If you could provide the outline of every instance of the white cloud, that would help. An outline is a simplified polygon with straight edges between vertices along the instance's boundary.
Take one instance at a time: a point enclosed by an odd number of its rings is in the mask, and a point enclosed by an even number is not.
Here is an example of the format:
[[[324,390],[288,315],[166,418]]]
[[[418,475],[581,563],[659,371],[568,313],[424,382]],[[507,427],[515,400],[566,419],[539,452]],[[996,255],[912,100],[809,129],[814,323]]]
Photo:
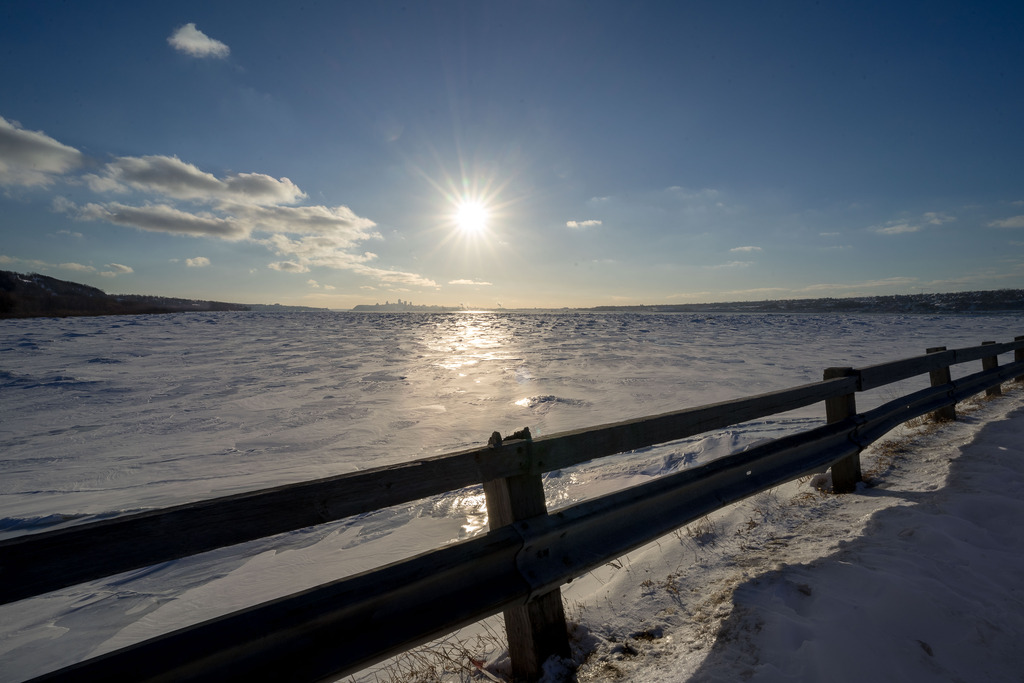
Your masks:
[[[332,291],[337,288],[332,285],[322,285],[313,279],[308,279],[307,284],[316,289],[323,289],[326,291]]]
[[[603,225],[601,220],[590,219],[588,220],[580,221],[570,220],[565,223],[567,227],[575,229],[581,229],[589,227],[598,226]]]
[[[316,236],[293,240],[283,235],[272,235],[269,239],[258,242],[276,251],[278,255],[293,257],[287,260],[268,264],[271,269],[288,272],[301,273],[310,272],[310,266],[348,270],[377,280],[390,285],[399,285],[434,288],[439,288],[436,282],[414,273],[377,268],[365,265],[378,257],[372,253],[354,254],[340,250],[330,236]]]
[[[807,286],[793,291],[807,293],[818,292],[828,290],[844,290],[871,289],[883,287],[891,287],[899,289],[906,289],[919,284],[917,278],[909,277],[892,277],[883,279],[873,280],[849,284],[844,284],[824,283]]]
[[[100,193],[136,191],[154,195],[153,200],[137,206],[122,202],[102,202],[79,205],[60,195],[53,200],[53,209],[84,221],[101,221],[145,231],[233,240],[252,239],[283,258],[269,265],[271,269],[288,272],[307,272],[314,266],[349,270],[389,285],[438,288],[437,282],[415,273],[371,267],[369,263],[378,257],[371,252],[351,253],[361,243],[370,239],[382,239],[372,220],[358,216],[346,206],[288,206],[308,197],[289,179],[254,173],[233,173],[218,177],[173,156],[120,157],[105,165],[99,172],[81,176],[92,190]],[[41,185],[51,182],[51,175],[64,173],[81,164],[81,153],[42,134],[26,131],[0,117],[0,184]],[[176,200],[208,203],[208,210],[182,210]],[[102,275],[112,277],[127,271],[110,266]],[[187,262],[190,267],[206,266],[198,257]],[[600,221],[584,221],[586,226]]]
[[[757,246],[741,246],[730,249],[730,252],[758,252],[762,251],[762,248]]]
[[[134,269],[125,265],[114,263],[109,263],[104,266],[110,270],[100,272],[100,276],[111,278],[124,274],[129,274],[134,272]]]
[[[344,250],[354,245],[355,241],[349,234],[341,233],[306,236],[294,239],[282,234],[271,235],[266,239],[256,241],[273,250],[279,255],[289,257],[298,263],[343,269],[351,269],[356,265],[374,260],[378,257],[370,251],[358,255]]]
[[[484,281],[476,281],[469,279],[458,279],[447,282],[450,285],[458,285],[481,286],[492,286],[492,283]]]
[[[894,222],[883,226],[874,226],[873,231],[879,234],[891,235],[916,232],[921,230],[923,226],[906,222]]]
[[[993,221],[988,224],[989,227],[1004,228],[1024,228],[1024,215],[1017,215],[1019,216],[1010,217],[1005,219]]]
[[[167,42],[178,51],[199,58],[211,57],[218,58],[225,58],[230,54],[230,49],[225,43],[211,38],[201,31],[197,29],[195,23],[189,23],[178,28],[168,37]]]
[[[257,241],[289,260],[270,265],[277,270],[288,270],[294,272],[309,272],[310,266],[348,270],[390,284],[438,288],[437,282],[417,274],[372,267],[366,264],[378,258],[372,251],[356,254],[344,250],[370,235],[353,226],[351,230],[338,230],[328,233],[308,235],[293,239],[283,234],[274,234],[265,239]]]
[[[293,261],[284,261],[280,262],[276,262],[268,264],[268,267],[274,270],[286,272],[301,273],[309,272],[309,268]]]
[[[82,163],[83,155],[77,150],[61,143],[42,132],[25,130],[17,123],[0,117],[0,186],[23,186],[27,187],[44,186],[51,184],[55,176],[68,172]]]
[[[18,263],[38,269],[49,269],[53,268],[82,273],[97,273],[96,267],[75,262],[68,262],[55,264],[35,259],[24,259],[14,258],[4,255],[0,255],[0,264],[13,264]],[[103,266],[109,270],[98,272],[100,276],[111,278],[121,275],[134,273],[134,269],[129,266],[115,263],[109,263]]]
[[[249,236],[250,229],[237,219],[220,217],[207,213],[196,214],[185,212],[164,204],[150,205],[138,207],[115,203],[99,204],[91,203],[81,207],[75,207],[75,217],[81,220],[100,220],[115,224],[147,231],[198,236],[218,237],[224,239],[235,240]]]
[[[721,191],[711,188],[692,189],[679,186],[674,186],[667,188],[667,192],[676,197],[689,201],[699,200],[706,202],[719,200],[724,196]]]
[[[707,268],[712,269],[737,268],[743,268],[748,267],[753,264],[753,262],[745,261],[733,261],[723,264],[706,266]]]
[[[254,232],[314,235],[329,235],[333,239],[343,241],[345,246],[350,246],[358,242],[373,238],[380,239],[379,233],[371,230],[376,224],[371,220],[357,216],[352,210],[345,206],[328,207],[323,205],[295,207],[266,207],[246,205],[221,204],[217,209],[226,212],[252,226]]]
[[[94,267],[73,262],[63,263],[58,265],[58,268],[80,272],[95,272],[96,270]]]
[[[956,219],[948,214],[933,212],[928,212],[922,215],[923,217],[928,224],[935,225],[939,225],[955,221]]]
[[[209,266],[211,262],[209,258],[200,256],[201,257],[190,258],[186,259],[186,267],[193,267],[197,268]]]
[[[394,271],[364,266],[356,266],[351,269],[357,272],[375,278],[385,283],[392,284],[399,284],[419,287],[439,289],[439,287],[435,281],[417,274],[399,271]]]
[[[287,178],[276,179],[266,174],[250,173],[229,174],[223,178],[219,178],[173,156],[150,155],[141,157],[121,157],[106,165],[102,175],[88,174],[85,178],[93,192],[125,191],[128,187],[145,192],[157,193],[171,198],[212,202],[220,200],[240,204],[292,204],[308,196]]]
[[[904,219],[890,221],[883,225],[870,227],[869,229],[878,234],[887,235],[893,235],[918,232],[930,225],[941,225],[956,221],[955,217],[949,215],[944,213],[932,212],[925,212],[918,220]]]

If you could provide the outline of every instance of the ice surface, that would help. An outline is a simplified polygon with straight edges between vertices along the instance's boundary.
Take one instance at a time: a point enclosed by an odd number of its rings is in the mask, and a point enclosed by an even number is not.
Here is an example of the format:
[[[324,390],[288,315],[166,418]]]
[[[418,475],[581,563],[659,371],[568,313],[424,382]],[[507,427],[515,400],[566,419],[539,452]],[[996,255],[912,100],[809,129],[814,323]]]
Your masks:
[[[493,430],[507,434],[524,426],[541,435],[689,407],[817,381],[827,366],[864,366],[921,353],[929,346],[968,347],[986,339],[1011,340],[1024,326],[1018,316],[935,316],[690,315],[454,313],[450,314],[212,314],[0,321],[0,538],[146,509],[388,464],[485,443]],[[166,564],[1,607],[0,672],[14,681],[154,633],[438,546],[484,529],[486,517],[479,488]],[[822,410],[815,407],[547,476],[549,505],[564,505],[723,455],[756,442],[820,423]],[[909,384],[857,397],[862,410],[915,387]]]

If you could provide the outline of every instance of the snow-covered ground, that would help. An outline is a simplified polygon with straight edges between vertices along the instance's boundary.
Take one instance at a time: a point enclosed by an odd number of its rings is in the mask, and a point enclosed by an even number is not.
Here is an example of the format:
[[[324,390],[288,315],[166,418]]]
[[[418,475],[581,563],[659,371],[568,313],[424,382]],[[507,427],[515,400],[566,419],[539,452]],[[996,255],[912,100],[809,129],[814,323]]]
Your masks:
[[[1020,681],[1024,667],[1024,584],[1024,390],[985,404],[957,422],[899,444],[874,447],[862,457],[871,483],[853,494],[837,496],[817,491],[812,480],[795,482],[743,502],[567,587],[564,592],[567,604],[576,606],[584,648],[594,650],[578,673],[579,680],[684,681]]]
[[[125,318],[0,321],[0,538],[145,509],[385,464],[483,443],[491,432],[530,426],[534,434],[546,434],[758,393],[818,380],[827,365],[863,366],[920,353],[929,346],[963,347],[1023,334],[1020,316],[532,315],[477,313],[406,315],[217,313]],[[804,481],[752,499],[572,583],[564,590],[571,617],[580,623],[580,640],[597,650],[579,674],[596,680],[619,673],[642,680],[665,680],[667,670],[729,681],[745,675],[812,680],[833,665],[822,659],[832,633],[848,630],[829,616],[840,602],[858,608],[865,624],[907,586],[883,586],[863,574],[880,565],[882,578],[903,576],[877,558],[893,555],[920,585],[932,576],[914,556],[894,555],[893,546],[949,547],[908,521],[883,550],[860,550],[863,526],[887,528],[886,506],[923,516],[921,495],[949,493],[945,470],[957,444],[1009,429],[999,416],[1020,407],[1020,398],[1011,397],[983,406],[925,449],[923,484],[899,478],[917,470],[900,460],[877,476],[879,485],[852,496],[826,496]],[[486,523],[480,487],[166,564],[0,607],[0,679],[13,682],[169,630],[480,533]],[[822,422],[821,409],[811,408],[562,472],[546,480],[550,508],[713,459],[743,446]],[[971,680],[971,672],[951,668],[959,621],[932,611],[933,628],[910,641],[935,666]],[[984,519],[1011,511],[1012,479],[996,474],[995,492],[971,508]],[[1009,614],[998,612],[961,639],[999,643],[1000,633],[1019,634]],[[876,647],[853,644],[841,667],[844,672],[898,646],[891,635]],[[989,584],[974,580],[975,594],[944,602],[950,614],[969,614]],[[917,386],[907,383],[857,398],[864,409]],[[979,540],[950,521],[941,535]],[[829,570],[822,580],[802,565],[816,560]],[[1020,609],[1011,591],[998,597],[1008,612]],[[1011,548],[1008,529],[990,537]],[[961,556],[940,577],[963,569]]]

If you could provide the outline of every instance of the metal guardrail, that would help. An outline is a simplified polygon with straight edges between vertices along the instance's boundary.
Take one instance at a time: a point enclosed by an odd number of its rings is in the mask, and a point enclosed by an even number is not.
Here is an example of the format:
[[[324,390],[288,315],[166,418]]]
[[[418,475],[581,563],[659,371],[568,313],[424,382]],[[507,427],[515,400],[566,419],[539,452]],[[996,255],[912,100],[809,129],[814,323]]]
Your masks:
[[[963,362],[982,360],[989,369],[898,398],[876,408],[639,485],[549,513],[516,519],[475,538],[199,624],[43,675],[38,681],[244,680],[257,674],[283,680],[309,681],[340,677],[497,612],[524,614],[542,601],[558,600],[559,585],[720,508],[813,471],[859,456],[860,451],[897,425],[996,386],[1010,378],[1024,379],[1024,336],[1011,343],[940,352],[856,370],[842,377],[769,394],[527,441],[511,441],[494,448],[472,450],[388,468],[263,491],[18,538],[0,543],[0,584],[6,601],[53,590],[53,573],[84,562],[93,539],[104,538],[106,552],[124,551],[130,555],[84,572],[91,577],[110,574],[106,567],[132,565],[149,556],[180,557],[197,551],[173,544],[179,524],[212,523],[245,526],[268,509],[313,494],[304,504],[325,520],[352,508],[362,511],[377,489],[388,491],[387,501],[404,501],[452,481],[473,483],[502,481],[539,482],[541,473],[607,455],[677,439],[822,401],[830,401]],[[171,548],[130,554],[131,536],[146,528],[163,530]],[[1015,351],[1014,363],[993,367],[995,354]],[[32,566],[46,565],[43,580],[33,580]],[[511,645],[514,669],[518,658],[531,659]],[[216,532],[196,544],[204,547],[220,538]],[[285,524],[306,523],[308,510]]]

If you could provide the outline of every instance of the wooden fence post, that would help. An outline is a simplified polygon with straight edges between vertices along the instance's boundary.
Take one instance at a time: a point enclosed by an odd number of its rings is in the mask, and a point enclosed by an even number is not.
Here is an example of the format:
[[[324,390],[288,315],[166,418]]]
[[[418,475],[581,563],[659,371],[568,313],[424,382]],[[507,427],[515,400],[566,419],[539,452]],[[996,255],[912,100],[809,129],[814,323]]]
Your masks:
[[[833,493],[850,493],[856,490],[856,484],[862,480],[861,466],[859,453],[855,453],[831,465],[832,475]],[[825,400],[826,418],[828,423],[840,421],[856,414],[855,392],[841,396]],[[852,367],[833,367],[825,369],[823,379],[827,380],[857,374]]]
[[[1019,362],[1024,361],[1024,348],[1020,348],[1015,350],[1014,355],[1014,361]],[[1020,383],[1024,382],[1024,375],[1020,375],[1015,378],[1016,382]],[[1014,341],[1024,341],[1024,336],[1016,336]]]
[[[998,368],[998,357],[995,355],[982,358],[983,370],[988,370]],[[986,389],[986,397],[1002,396],[1001,385],[998,383],[993,386]],[[983,341],[981,345],[992,345],[996,343],[995,341]]]
[[[536,681],[542,676],[544,662],[551,656],[569,658],[571,654],[560,589],[556,588],[524,604],[506,609],[504,615],[514,681]],[[542,478],[540,474],[524,474],[484,482],[489,528],[494,529],[528,518],[547,514]],[[501,446],[502,440],[499,433],[495,432],[488,443],[493,446]],[[528,430],[524,430],[524,445],[529,451],[532,447]]]
[[[951,372],[949,366],[946,366],[930,371],[930,386],[935,387],[951,383]],[[956,411],[955,404],[951,404],[935,411],[930,415],[934,421],[956,421]],[[925,350],[928,354],[946,351],[946,346],[934,347]]]

